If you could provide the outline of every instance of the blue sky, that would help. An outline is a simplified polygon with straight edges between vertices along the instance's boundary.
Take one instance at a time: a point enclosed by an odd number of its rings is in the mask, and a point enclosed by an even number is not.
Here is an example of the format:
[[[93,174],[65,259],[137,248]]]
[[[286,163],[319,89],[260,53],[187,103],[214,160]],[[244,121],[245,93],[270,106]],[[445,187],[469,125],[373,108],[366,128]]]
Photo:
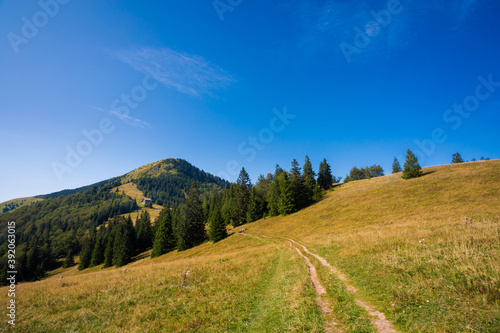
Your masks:
[[[234,179],[242,165],[248,170],[253,181],[262,173],[272,172],[276,163],[287,169],[294,157],[302,164],[308,153],[317,172],[321,158],[327,158],[335,175],[344,177],[352,167],[380,164],[388,174],[395,155],[403,163],[406,150],[410,148],[418,153],[422,166],[447,164],[458,150],[466,160],[482,157],[499,158],[500,124],[500,31],[497,27],[500,8],[499,1],[459,0],[425,2],[419,1],[251,1],[245,0],[127,1],[5,0],[0,2],[0,148],[3,154],[0,169],[0,201],[86,185],[123,174],[144,164],[170,157],[181,157],[206,171]]]

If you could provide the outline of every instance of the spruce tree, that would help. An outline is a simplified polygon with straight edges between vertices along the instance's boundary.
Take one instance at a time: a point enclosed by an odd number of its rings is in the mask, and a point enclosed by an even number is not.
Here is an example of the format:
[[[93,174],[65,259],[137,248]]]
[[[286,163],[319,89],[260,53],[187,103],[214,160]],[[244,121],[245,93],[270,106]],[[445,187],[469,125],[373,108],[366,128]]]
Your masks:
[[[314,200],[313,198],[316,190],[317,184],[315,178],[316,174],[313,170],[312,165],[308,156],[306,155],[304,164],[303,169],[303,175],[302,175],[304,186],[304,206],[311,204]]]
[[[320,165],[317,182],[321,189],[326,190],[327,190],[332,187],[333,183],[333,177],[331,171],[330,165],[327,162],[325,158],[320,164]]]
[[[407,179],[419,177],[423,174],[417,158],[410,149],[408,149],[404,166],[404,168],[402,176],[403,179]]]
[[[90,267],[93,267],[102,264],[104,261],[104,254],[106,246],[106,241],[103,236],[102,234],[98,236],[95,242],[94,247],[92,254],[91,260]]]
[[[263,214],[262,207],[263,203],[257,191],[256,187],[252,187],[250,191],[249,203],[248,206],[247,213],[247,217],[246,221],[249,223],[255,221],[260,218],[261,218]]]
[[[194,181],[189,192],[185,207],[184,208],[184,218],[179,222],[178,233],[178,249],[181,251],[191,248],[200,244],[206,239],[205,224],[203,213],[202,204],[199,198],[199,194],[197,186]]]
[[[95,235],[93,234],[89,236],[89,237],[84,244],[83,248],[80,255],[80,260],[78,268],[78,270],[82,270],[87,268],[89,267],[91,263],[92,255],[95,244]]]
[[[68,268],[73,266],[74,264],[75,266],[74,257],[72,251],[72,249],[69,249],[67,252],[67,254],[63,263],[63,268]]]
[[[278,209],[278,213],[284,216],[289,214],[294,211],[293,193],[288,174],[287,172],[282,172],[277,178],[279,188]]]
[[[214,243],[219,241],[227,237],[227,229],[221,214],[220,209],[214,209],[211,214],[209,220],[209,233],[208,231],[210,241],[214,242]]]
[[[464,162],[463,158],[462,158],[460,153],[456,152],[458,153],[453,154],[452,157],[452,163],[462,163]]]
[[[302,180],[301,170],[298,163],[296,159],[292,159],[292,167],[290,173],[289,179],[292,192],[293,207],[293,211],[296,211],[301,208],[307,205],[306,201],[304,183],[303,178]]]
[[[269,215],[271,216],[275,216],[279,215],[280,193],[281,188],[280,183],[279,177],[284,171],[278,166],[280,165],[276,165],[276,167],[272,182],[270,186],[269,193],[269,200],[268,205]]]
[[[232,222],[234,228],[246,222],[246,218],[248,205],[249,201],[251,184],[250,179],[248,174],[244,168],[242,168],[239,175],[237,182],[236,182],[233,205],[233,213],[232,215],[233,220]]]
[[[156,223],[157,227],[154,240],[153,248],[152,252],[151,257],[154,258],[169,252],[175,247],[175,242],[172,225],[172,216],[171,212],[169,208],[164,208],[161,212],[159,217]]]
[[[127,228],[123,223],[117,226],[115,235],[114,239],[113,258],[113,263],[116,267],[120,267],[125,265],[129,263],[131,258],[130,253],[128,247],[130,242],[128,236]]]
[[[399,162],[395,156],[394,159],[392,166],[392,171],[393,175],[395,173],[401,172],[402,170],[401,166]]]
[[[147,210],[144,210],[141,215],[141,217],[136,221],[136,227],[138,224],[137,233],[137,241],[136,245],[138,250],[142,251],[152,246],[153,237],[153,233],[151,223],[150,216]]]
[[[112,230],[108,236],[105,250],[104,255],[104,265],[103,267],[105,268],[113,266],[114,246],[115,230]]]

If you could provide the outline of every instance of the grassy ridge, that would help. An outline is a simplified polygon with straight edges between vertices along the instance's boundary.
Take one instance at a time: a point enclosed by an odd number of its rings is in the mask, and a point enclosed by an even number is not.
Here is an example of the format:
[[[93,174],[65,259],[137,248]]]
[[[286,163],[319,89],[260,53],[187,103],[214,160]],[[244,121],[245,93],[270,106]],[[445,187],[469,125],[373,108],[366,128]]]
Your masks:
[[[248,236],[235,234],[216,244],[207,243],[183,252],[173,252],[155,259],[141,258],[126,266],[128,272],[113,268],[101,270],[99,266],[80,272],[74,267],[39,282],[19,284],[16,301],[18,314],[17,331],[28,332],[90,331],[173,332],[281,332],[285,331],[324,332],[324,326],[305,262],[283,239],[260,237],[264,235],[296,239],[340,269],[360,292],[356,296],[369,301],[402,332],[498,332],[500,320],[500,160],[426,168],[422,178],[405,181],[397,174],[373,179],[353,182],[337,187],[320,202],[290,216],[264,219],[245,226]],[[313,257],[309,256],[317,271],[340,327],[346,332],[374,332],[366,312],[357,305],[343,283],[334,276]],[[0,304],[7,304],[6,287],[0,289]]]
[[[292,235],[345,272],[367,298],[381,310],[403,331],[413,331],[464,332],[472,329],[484,332],[496,332],[500,323],[500,160],[426,168],[424,177],[406,181],[395,175],[345,184],[329,193],[323,201],[291,216],[264,220],[248,226],[250,232],[288,236]]]

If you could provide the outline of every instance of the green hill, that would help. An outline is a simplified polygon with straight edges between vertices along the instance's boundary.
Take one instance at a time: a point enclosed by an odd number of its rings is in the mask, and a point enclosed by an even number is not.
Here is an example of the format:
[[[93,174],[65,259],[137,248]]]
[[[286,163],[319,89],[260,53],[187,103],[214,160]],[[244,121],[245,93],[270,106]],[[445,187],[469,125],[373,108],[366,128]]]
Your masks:
[[[154,259],[146,258],[148,251],[123,269],[95,267],[79,272],[75,267],[54,271],[51,277],[35,283],[23,283],[17,286],[16,303],[19,316],[15,329],[30,332],[88,331],[239,332],[282,332],[286,331],[327,332],[440,332],[497,332],[500,324],[500,159],[425,168],[422,178],[404,180],[397,174],[339,185],[319,202],[288,216],[263,219],[244,226],[245,234],[233,229],[229,238],[214,244],[209,242],[182,252],[174,251]],[[0,289],[1,304],[7,304],[7,286]]]

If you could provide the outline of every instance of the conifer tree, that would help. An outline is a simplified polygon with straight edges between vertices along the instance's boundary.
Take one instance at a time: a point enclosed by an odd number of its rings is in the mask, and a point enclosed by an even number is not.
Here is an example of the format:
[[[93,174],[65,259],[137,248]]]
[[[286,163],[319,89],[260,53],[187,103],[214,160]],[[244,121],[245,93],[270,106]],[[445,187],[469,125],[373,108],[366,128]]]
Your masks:
[[[125,265],[129,263],[131,259],[130,252],[128,248],[130,246],[130,242],[126,226],[123,223],[117,226],[115,235],[114,239],[113,258],[113,263],[116,267],[120,267]]]
[[[292,167],[290,173],[289,179],[292,193],[293,211],[296,211],[301,208],[307,205],[306,201],[304,183],[303,178],[302,180],[301,170],[298,163],[296,159],[292,159]]]
[[[393,175],[395,173],[401,172],[402,170],[401,166],[399,162],[395,156],[394,159],[392,166],[392,171]]]
[[[317,182],[321,189],[326,190],[332,187],[333,183],[333,177],[331,171],[330,165],[327,162],[325,158],[320,164],[320,165]]]
[[[173,232],[172,223],[172,216],[171,212],[169,208],[164,208],[161,212],[159,217],[156,223],[157,227],[154,240],[153,248],[151,256],[152,258],[157,257],[166,253],[172,250],[175,246],[175,240]]]
[[[144,210],[141,215],[141,216],[136,222],[136,226],[138,226],[137,231],[137,241],[136,245],[138,250],[142,251],[152,246],[153,237],[153,233],[151,223],[150,216],[147,210]]]
[[[108,236],[105,250],[104,255],[104,263],[103,267],[105,268],[113,266],[114,246],[115,230],[112,230]]]
[[[247,219],[246,219],[248,223],[255,221],[263,216],[263,209],[262,211],[263,200],[260,198],[258,193],[256,187],[252,187],[250,190],[250,194],[248,207],[247,214]]]
[[[179,221],[178,232],[178,249],[181,251],[191,248],[200,244],[206,239],[205,224],[203,213],[202,204],[199,198],[199,194],[197,186],[195,182],[193,182],[184,209],[184,218]]]
[[[419,177],[423,174],[417,158],[410,149],[408,149],[404,166],[404,168],[402,176],[403,179],[407,179]]]
[[[464,162],[463,158],[462,158],[460,153],[456,152],[458,153],[453,154],[452,157],[452,163],[462,163]]]
[[[84,244],[83,248],[80,255],[80,262],[78,268],[78,270],[82,270],[87,268],[89,267],[91,263],[92,255],[95,244],[95,235],[93,234],[89,236],[89,237]]]
[[[67,254],[63,263],[63,268],[68,268],[73,266],[74,264],[75,266],[74,257],[72,251],[72,249],[69,249],[67,252]]]
[[[233,213],[232,215],[233,219],[232,223],[234,228],[246,222],[247,212],[248,205],[249,201],[251,184],[250,179],[248,174],[244,168],[242,168],[235,186],[235,191],[233,199]]]
[[[220,209],[214,209],[211,214],[209,218],[209,233],[208,231],[210,241],[214,242],[214,243],[219,241],[227,237],[227,231],[226,226],[221,214]]]
[[[276,165],[276,167],[272,182],[270,186],[269,193],[269,200],[268,205],[269,215],[271,216],[275,216],[279,215],[280,195],[280,190],[281,190],[279,177],[284,171],[278,166],[280,165]]]
[[[293,193],[289,179],[288,172],[283,172],[275,179],[278,183],[279,189],[278,209],[278,213],[284,216],[294,212]]]
[[[316,190],[317,184],[315,178],[316,174],[313,170],[312,165],[308,156],[306,155],[304,164],[303,169],[303,175],[302,175],[304,186],[304,206],[308,205],[314,201],[313,197]]]
[[[102,234],[97,237],[95,242],[94,244],[94,248],[92,254],[91,260],[90,267],[93,267],[102,264],[104,261],[104,254],[106,246],[106,241],[103,236]]]

